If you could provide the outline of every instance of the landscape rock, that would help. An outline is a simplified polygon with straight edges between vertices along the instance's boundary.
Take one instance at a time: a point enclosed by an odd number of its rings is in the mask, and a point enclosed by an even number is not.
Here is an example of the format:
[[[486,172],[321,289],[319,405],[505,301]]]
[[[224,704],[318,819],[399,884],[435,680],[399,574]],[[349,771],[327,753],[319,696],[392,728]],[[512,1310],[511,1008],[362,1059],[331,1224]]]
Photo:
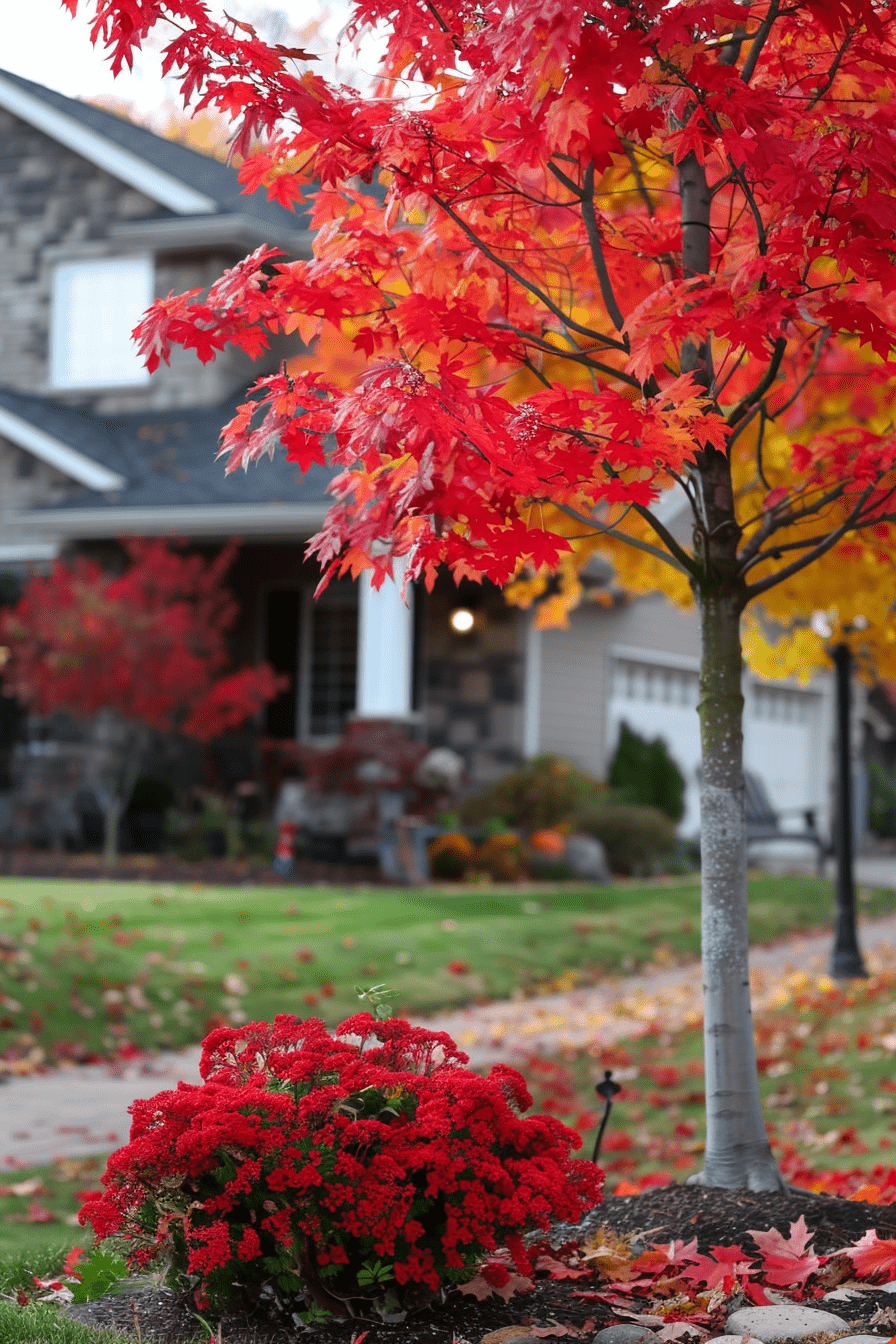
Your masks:
[[[593,837],[582,834],[574,834],[567,837],[564,854],[564,859],[579,876],[587,878],[599,884],[605,885],[612,881],[604,847],[600,841]]]
[[[542,1343],[529,1333],[527,1327],[523,1325],[511,1325],[489,1332],[481,1337],[480,1344],[512,1344],[533,1344],[540,1344]]]
[[[781,1340],[795,1341],[820,1332],[838,1333],[848,1328],[846,1320],[833,1313],[799,1305],[782,1306],[776,1305],[745,1308],[734,1312],[727,1320],[725,1330],[726,1335],[748,1336],[768,1344]]]
[[[649,1344],[657,1338],[654,1332],[643,1326],[631,1323],[619,1323],[604,1328],[593,1335],[592,1344]]]
[[[842,1337],[836,1341],[836,1344],[880,1344],[889,1337],[888,1336],[876,1335],[861,1333]]]

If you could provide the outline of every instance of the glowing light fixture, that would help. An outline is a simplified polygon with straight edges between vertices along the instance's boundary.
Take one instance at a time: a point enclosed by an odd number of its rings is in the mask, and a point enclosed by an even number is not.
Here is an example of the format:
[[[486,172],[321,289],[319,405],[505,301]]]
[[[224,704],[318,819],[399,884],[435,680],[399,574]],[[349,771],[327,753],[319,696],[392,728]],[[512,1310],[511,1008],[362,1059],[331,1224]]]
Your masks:
[[[462,633],[467,633],[473,628],[475,621],[473,613],[468,608],[457,608],[452,611],[449,618],[451,627],[455,632]]]

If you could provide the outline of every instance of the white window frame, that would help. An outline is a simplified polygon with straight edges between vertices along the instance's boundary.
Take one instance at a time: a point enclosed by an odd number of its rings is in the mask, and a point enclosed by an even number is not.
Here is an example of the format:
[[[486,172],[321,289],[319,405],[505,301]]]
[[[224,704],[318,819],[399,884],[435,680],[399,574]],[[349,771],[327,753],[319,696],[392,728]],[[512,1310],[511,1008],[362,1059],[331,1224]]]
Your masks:
[[[150,375],[130,338],[130,332],[153,299],[154,267],[150,255],[124,257],[75,260],[59,263],[54,272],[50,343],[50,378],[53,386],[60,389],[138,386],[146,383]],[[129,301],[126,313],[114,314],[113,348],[101,362],[94,357],[102,348],[102,313],[77,312],[76,305],[85,299],[85,283],[98,294],[126,294]]]

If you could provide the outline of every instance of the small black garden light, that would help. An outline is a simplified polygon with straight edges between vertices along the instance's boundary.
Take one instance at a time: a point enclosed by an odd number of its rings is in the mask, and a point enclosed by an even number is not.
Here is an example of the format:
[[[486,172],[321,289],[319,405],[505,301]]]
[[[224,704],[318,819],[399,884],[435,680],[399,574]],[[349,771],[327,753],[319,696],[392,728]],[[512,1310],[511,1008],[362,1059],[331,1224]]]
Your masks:
[[[606,1068],[603,1080],[595,1084],[595,1092],[605,1100],[605,1110],[595,1140],[592,1161],[597,1164],[599,1156],[601,1144],[614,1099],[622,1089],[620,1085],[612,1079],[612,1070]]]

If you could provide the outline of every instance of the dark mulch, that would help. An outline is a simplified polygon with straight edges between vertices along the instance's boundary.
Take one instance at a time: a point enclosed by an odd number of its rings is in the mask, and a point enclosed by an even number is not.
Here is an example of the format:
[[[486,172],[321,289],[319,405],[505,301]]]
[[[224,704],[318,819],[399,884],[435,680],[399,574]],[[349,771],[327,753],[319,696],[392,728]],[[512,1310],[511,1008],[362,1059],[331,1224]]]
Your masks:
[[[557,1227],[550,1240],[556,1245],[579,1239],[599,1226],[654,1242],[697,1238],[699,1250],[733,1244],[752,1249],[748,1231],[776,1228],[785,1234],[801,1214],[814,1234],[814,1250],[827,1255],[858,1240],[869,1228],[876,1228],[880,1236],[896,1238],[896,1206],[869,1205],[795,1190],[777,1195],[673,1185],[630,1197],[609,1198],[576,1228]],[[400,1324],[380,1325],[359,1321],[321,1325],[301,1334],[312,1344],[350,1344],[354,1336],[367,1330],[366,1344],[451,1344],[454,1338],[477,1344],[486,1333],[508,1326],[587,1326],[587,1335],[616,1319],[611,1306],[576,1294],[594,1287],[587,1279],[539,1281],[533,1291],[504,1301],[494,1297],[482,1302],[451,1291],[444,1302],[418,1313]],[[70,1316],[85,1323],[134,1332],[133,1303],[137,1305],[143,1339],[180,1344],[199,1336],[187,1305],[170,1295],[148,1292],[69,1308]],[[244,1318],[223,1321],[224,1344],[294,1344],[299,1331]],[[869,1291],[833,1308],[857,1329],[892,1335],[895,1327],[870,1323],[876,1310],[896,1307],[896,1295]]]

